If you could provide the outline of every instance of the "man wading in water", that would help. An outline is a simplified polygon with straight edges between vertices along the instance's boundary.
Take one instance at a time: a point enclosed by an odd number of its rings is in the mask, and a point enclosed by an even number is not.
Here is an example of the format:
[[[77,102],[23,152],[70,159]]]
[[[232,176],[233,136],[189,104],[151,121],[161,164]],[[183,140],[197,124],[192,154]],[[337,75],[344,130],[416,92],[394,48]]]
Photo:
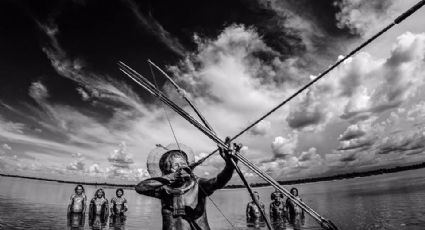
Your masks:
[[[212,194],[215,190],[223,188],[232,177],[234,169],[230,161],[232,157],[233,151],[239,151],[241,146],[236,144],[231,151],[227,151],[221,148],[219,152],[225,161],[225,168],[214,178],[209,179],[196,177],[188,167],[194,160],[193,153],[185,146],[180,144],[178,145],[170,145],[166,147],[158,147],[151,152],[148,158],[148,170],[152,178],[140,182],[135,188],[138,193],[160,199],[162,204],[163,230],[209,230],[210,228],[207,220],[206,209],[206,198]]]

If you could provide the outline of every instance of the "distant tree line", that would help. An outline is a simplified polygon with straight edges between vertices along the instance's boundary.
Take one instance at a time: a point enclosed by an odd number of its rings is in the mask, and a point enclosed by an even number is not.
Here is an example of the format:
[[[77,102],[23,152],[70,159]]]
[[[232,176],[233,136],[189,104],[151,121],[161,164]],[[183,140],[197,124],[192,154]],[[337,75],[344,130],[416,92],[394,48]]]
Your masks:
[[[391,168],[384,168],[370,171],[360,172],[354,172],[350,173],[327,176],[312,178],[308,178],[292,180],[282,181],[277,181],[282,185],[289,185],[296,184],[317,182],[324,181],[338,180],[354,178],[359,177],[366,177],[375,175],[379,175],[388,173],[392,173],[410,170],[425,168],[425,161],[423,163],[405,166],[399,166]],[[103,186],[120,187],[131,188],[135,186],[134,184],[125,184],[103,183],[92,182],[70,181],[33,177],[26,176],[14,175],[0,173],[0,176],[20,178],[36,180],[57,182],[60,183],[79,184],[99,186]],[[268,186],[268,183],[254,183],[250,185],[253,187],[261,187]],[[225,188],[233,189],[236,188],[244,188],[244,185],[227,185]]]

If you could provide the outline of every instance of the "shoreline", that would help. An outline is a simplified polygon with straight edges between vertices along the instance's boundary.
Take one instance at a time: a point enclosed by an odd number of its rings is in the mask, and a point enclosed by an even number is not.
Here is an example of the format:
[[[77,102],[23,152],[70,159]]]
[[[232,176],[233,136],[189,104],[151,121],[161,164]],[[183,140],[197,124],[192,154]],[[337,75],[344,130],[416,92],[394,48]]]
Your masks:
[[[343,174],[339,174],[330,176],[325,176],[313,178],[306,178],[293,180],[283,181],[278,181],[279,184],[284,185],[290,185],[308,183],[339,180],[349,179],[361,177],[365,177],[399,172],[420,169],[425,168],[425,162],[420,163],[412,165],[404,166],[399,166],[391,168],[385,168],[374,170],[362,172],[356,172]],[[0,176],[7,177],[27,179],[45,181],[55,182],[59,183],[76,184],[99,186],[119,187],[128,188],[132,188],[137,184],[118,184],[110,183],[84,182],[72,181],[53,179],[33,177],[27,176],[15,175],[0,173]],[[223,188],[226,189],[233,189],[244,188],[244,185],[228,185]],[[267,183],[253,183],[250,187],[266,187],[270,185]]]

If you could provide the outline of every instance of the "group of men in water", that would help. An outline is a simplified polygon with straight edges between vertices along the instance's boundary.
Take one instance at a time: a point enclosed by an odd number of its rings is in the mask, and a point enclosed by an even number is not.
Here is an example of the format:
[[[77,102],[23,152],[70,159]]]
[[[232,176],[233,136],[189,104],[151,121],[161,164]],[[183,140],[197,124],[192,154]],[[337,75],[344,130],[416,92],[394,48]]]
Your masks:
[[[125,213],[128,209],[127,204],[127,200],[123,196],[125,191],[121,188],[116,189],[116,197],[112,197],[110,205],[107,198],[106,200],[104,189],[100,188],[95,191],[94,197],[90,200],[88,212],[89,222],[89,226],[93,229],[101,229],[106,226],[109,216],[110,218],[110,226],[122,226],[126,218]],[[68,226],[72,229],[76,229],[83,228],[85,223],[85,217],[87,206],[87,199],[83,185],[78,185],[74,188],[75,192],[71,197],[68,207]]]
[[[276,191],[271,194],[271,198],[272,202],[270,203],[269,214],[270,219],[273,224],[279,224],[287,222],[294,225],[298,226],[303,224],[305,218],[303,210],[291,200],[288,197],[285,202],[285,195],[279,191]],[[248,225],[256,226],[260,226],[264,225],[265,221],[256,203],[257,202],[260,206],[264,214],[265,212],[265,206],[260,200],[259,194],[255,190],[254,195],[254,199],[257,201],[248,202],[246,210],[246,217]],[[298,189],[294,187],[290,191],[291,194],[298,199],[301,200],[298,193]]]
[[[229,148],[219,148],[219,152],[225,163],[225,168],[214,177],[209,179],[196,176],[190,167],[194,160],[194,155],[181,144],[176,146],[170,145],[166,147],[160,146],[149,154],[147,167],[151,177],[135,185],[136,193],[156,198],[161,200],[162,230],[210,230],[206,212],[206,201],[208,196],[212,195],[215,191],[224,187],[231,179],[235,168],[233,164],[238,162],[234,155],[241,149],[241,145],[227,143]],[[89,209],[89,225],[94,229],[102,229],[106,224],[110,209],[112,222],[125,220],[124,214],[127,210],[126,200],[123,196],[123,189],[116,189],[116,196],[111,201],[111,206],[109,206],[103,190],[99,188],[90,202]],[[270,216],[273,221],[295,220],[297,216],[304,216],[303,211],[288,198],[284,203],[284,195],[278,191],[271,194],[273,201],[270,205]],[[85,195],[83,186],[79,185],[75,188],[75,193],[71,198],[68,210],[71,225],[76,217],[84,220],[87,199]],[[261,217],[260,212],[256,204],[252,202],[247,205],[247,222],[252,223],[260,223],[264,221]],[[299,199],[297,188],[292,188],[291,193]],[[254,197],[259,201],[259,196],[257,192]],[[264,211],[264,204],[260,205]]]

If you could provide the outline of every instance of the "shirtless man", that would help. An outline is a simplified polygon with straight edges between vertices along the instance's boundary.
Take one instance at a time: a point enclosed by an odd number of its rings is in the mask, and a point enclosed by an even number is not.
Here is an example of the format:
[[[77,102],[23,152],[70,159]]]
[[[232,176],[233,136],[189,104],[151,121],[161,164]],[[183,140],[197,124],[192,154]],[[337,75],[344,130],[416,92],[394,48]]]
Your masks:
[[[256,224],[260,223],[264,223],[264,220],[261,214],[261,212],[254,201],[252,201],[247,204],[246,212],[247,222],[247,223],[252,224],[252,223]],[[254,191],[254,197],[259,204],[260,204],[261,208],[263,211],[264,213],[264,205],[265,204],[261,203],[259,195],[257,191]]]
[[[124,215],[124,214],[128,209],[127,204],[127,200],[123,197],[124,193],[124,192],[122,188],[118,188],[116,191],[116,197],[112,198],[111,201],[111,215]]]
[[[293,224],[296,225],[303,225],[305,217],[304,214],[304,210],[288,198],[286,201],[287,215],[288,220]],[[290,193],[294,196],[299,200],[301,201],[301,200],[300,196],[299,198],[298,189],[294,187],[292,189],[291,187]]]
[[[224,187],[231,178],[234,170],[230,160],[234,151],[239,151],[240,147],[235,145],[234,150],[230,151],[226,151],[222,149],[219,151],[226,164],[224,168],[216,177],[209,179],[197,177],[192,172],[188,166],[193,160],[193,156],[183,149],[181,143],[177,148],[168,146],[162,150],[158,148],[151,152],[150,156],[154,154],[159,157],[159,163],[148,161],[148,169],[151,175],[155,173],[154,166],[158,165],[161,175],[140,182],[135,188],[138,193],[160,199],[162,204],[162,230],[190,230],[194,229],[201,230],[209,230],[210,228],[207,220],[206,209],[206,198],[216,190]]]
[[[270,203],[270,217],[273,223],[274,222],[283,222],[286,217],[286,207],[283,201],[284,196],[281,192],[277,190],[271,194],[272,203]]]
[[[110,221],[109,220],[110,227],[114,227],[117,229],[122,229],[125,224],[125,222],[126,218],[125,213],[128,209],[127,204],[127,200],[123,197],[124,193],[124,191],[121,187],[116,190],[116,197],[112,198],[111,201],[110,214],[111,212]]]
[[[93,199],[91,200],[89,208],[89,221],[90,221],[89,225],[94,227],[92,228],[103,226],[105,225],[108,217],[109,212],[108,207],[109,209],[108,201],[105,197],[105,193],[104,193],[103,189],[99,188],[96,192]]]
[[[84,214],[86,210],[86,201],[87,199],[84,193],[84,188],[83,186],[79,184],[74,189],[75,192],[76,193],[71,196],[69,205],[68,206],[68,213],[79,213]]]
[[[71,228],[77,228],[79,229],[83,227],[85,222],[85,215],[87,199],[84,193],[84,188],[83,186],[79,184],[74,189],[75,193],[71,196],[69,205],[68,206],[68,213],[67,211],[68,226]]]

